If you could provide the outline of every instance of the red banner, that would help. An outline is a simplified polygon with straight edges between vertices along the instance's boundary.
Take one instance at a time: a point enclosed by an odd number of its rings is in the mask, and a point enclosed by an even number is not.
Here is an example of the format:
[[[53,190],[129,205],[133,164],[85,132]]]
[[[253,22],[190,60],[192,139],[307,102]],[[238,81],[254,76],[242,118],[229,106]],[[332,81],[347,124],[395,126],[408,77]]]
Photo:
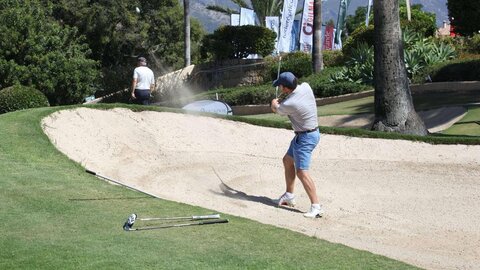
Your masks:
[[[333,41],[334,37],[334,29],[333,25],[327,25],[325,29],[324,41],[323,46],[323,50],[332,50]]]

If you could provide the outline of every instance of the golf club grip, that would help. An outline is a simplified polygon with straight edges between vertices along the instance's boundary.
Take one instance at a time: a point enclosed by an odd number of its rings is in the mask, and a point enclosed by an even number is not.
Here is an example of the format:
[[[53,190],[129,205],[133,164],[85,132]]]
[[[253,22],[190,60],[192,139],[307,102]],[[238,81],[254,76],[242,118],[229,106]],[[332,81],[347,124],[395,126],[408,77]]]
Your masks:
[[[217,223],[227,223],[229,222],[228,219],[222,219],[218,220],[209,220],[203,221],[198,223],[198,225],[216,224]]]
[[[92,174],[92,175],[96,175],[97,174],[93,171],[86,169],[86,172]]]
[[[192,216],[193,221],[194,220],[207,219],[218,219],[220,218],[220,214],[214,214],[210,215],[206,215],[196,216]]]

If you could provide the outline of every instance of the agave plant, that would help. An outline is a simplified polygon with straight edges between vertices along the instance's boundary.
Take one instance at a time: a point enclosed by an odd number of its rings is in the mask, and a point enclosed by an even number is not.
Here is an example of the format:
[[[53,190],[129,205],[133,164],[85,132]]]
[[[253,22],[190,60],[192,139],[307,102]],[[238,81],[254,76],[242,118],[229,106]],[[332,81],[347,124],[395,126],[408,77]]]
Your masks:
[[[346,81],[358,83],[371,84],[373,83],[374,56],[373,51],[373,47],[367,44],[362,42],[356,47],[352,51],[350,58],[346,63],[346,67],[345,67],[338,73],[331,76],[331,81],[334,82]]]

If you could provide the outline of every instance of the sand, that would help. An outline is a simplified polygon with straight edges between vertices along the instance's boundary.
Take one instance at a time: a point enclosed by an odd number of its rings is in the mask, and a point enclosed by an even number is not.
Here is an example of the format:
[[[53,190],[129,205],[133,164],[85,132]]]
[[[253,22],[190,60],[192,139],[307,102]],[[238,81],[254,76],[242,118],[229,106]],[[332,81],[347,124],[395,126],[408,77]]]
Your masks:
[[[251,219],[359,249],[366,250],[428,269],[478,269],[480,260],[480,146],[450,145],[433,145],[409,141],[359,138],[322,134],[321,141],[314,153],[310,172],[316,183],[320,200],[327,212],[322,219],[305,219],[301,213],[309,208],[309,202],[300,182],[296,182],[297,209],[276,208],[270,201],[284,192],[283,169],[281,159],[293,135],[292,131],[255,126],[243,123],[192,115],[148,111],[136,113],[126,109],[101,110],[79,108],[57,112],[42,120],[42,127],[54,145],[67,156],[91,170],[164,199],[181,202]]]

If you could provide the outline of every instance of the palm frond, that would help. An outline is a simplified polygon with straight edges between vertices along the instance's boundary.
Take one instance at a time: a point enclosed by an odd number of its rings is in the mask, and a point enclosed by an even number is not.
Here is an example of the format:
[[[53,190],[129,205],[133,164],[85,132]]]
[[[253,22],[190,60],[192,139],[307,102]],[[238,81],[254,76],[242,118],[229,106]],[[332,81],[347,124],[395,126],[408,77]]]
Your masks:
[[[224,8],[220,6],[213,5],[209,5],[205,8],[208,10],[209,10],[225,14],[229,15],[237,13],[239,13],[238,11],[234,11],[234,10],[228,8]]]

